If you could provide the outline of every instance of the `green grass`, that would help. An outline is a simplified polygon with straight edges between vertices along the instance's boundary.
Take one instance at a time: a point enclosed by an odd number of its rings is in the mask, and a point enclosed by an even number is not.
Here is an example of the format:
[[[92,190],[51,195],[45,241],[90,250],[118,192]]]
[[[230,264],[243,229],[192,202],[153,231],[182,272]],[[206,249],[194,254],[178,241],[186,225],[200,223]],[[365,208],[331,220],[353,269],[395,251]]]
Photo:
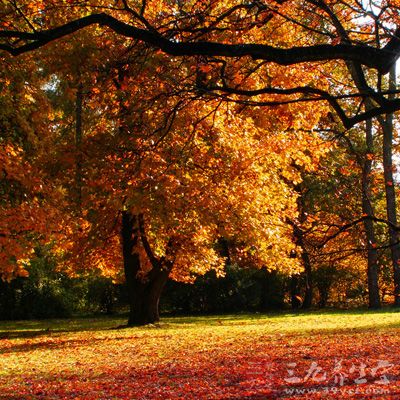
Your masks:
[[[262,325],[267,333],[291,333],[301,334],[313,331],[322,331],[326,333],[331,333],[347,331],[382,330],[400,327],[400,310],[388,308],[377,311],[369,310],[331,310],[300,312],[280,312],[268,314],[256,313],[249,313],[214,315],[162,317],[160,322],[155,327],[166,330],[184,328],[196,328],[225,325],[234,326],[251,326]],[[126,324],[127,316],[100,316],[98,317],[86,317],[66,319],[33,320],[19,321],[0,321],[0,337],[9,336],[14,336],[49,332],[63,332],[98,331],[116,328]]]

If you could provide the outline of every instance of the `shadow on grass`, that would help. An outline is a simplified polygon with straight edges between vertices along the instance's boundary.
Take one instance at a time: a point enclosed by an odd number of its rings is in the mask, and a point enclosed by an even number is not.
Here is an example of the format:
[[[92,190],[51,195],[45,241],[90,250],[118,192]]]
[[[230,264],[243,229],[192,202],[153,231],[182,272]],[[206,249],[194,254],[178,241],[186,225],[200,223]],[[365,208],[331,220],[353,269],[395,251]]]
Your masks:
[[[370,310],[366,308],[343,310],[333,309],[302,311],[282,311],[266,313],[247,313],[187,316],[165,316],[161,317],[161,323],[144,327],[126,327],[128,315],[89,317],[82,317],[67,319],[60,319],[21,321],[0,321],[0,339],[27,339],[45,336],[54,336],[69,333],[89,331],[101,331],[127,329],[148,329],[152,328],[163,329],[198,329],[200,325],[206,327],[221,326],[239,326],[264,325],[273,334],[278,332],[294,334],[307,334],[310,330],[336,333],[352,331],[356,333],[376,329],[393,329],[400,328],[400,314],[398,321],[386,320],[382,316],[391,314],[395,316],[400,310],[389,307],[379,310]],[[354,317],[358,320],[353,327],[351,318],[347,321],[345,317]],[[342,316],[342,323],[335,326],[336,319],[340,321]],[[359,324],[364,320],[365,316],[365,323]]]
[[[107,337],[98,337],[96,338],[90,337],[83,339],[77,339],[73,338],[61,339],[55,341],[51,341],[47,340],[42,342],[28,343],[26,342],[18,344],[13,345],[0,350],[0,355],[3,354],[15,353],[31,351],[42,349],[64,349],[67,345],[69,349],[79,348],[83,346],[86,347],[90,342],[90,346],[95,346],[99,343],[111,340]],[[139,336],[131,336],[127,338],[126,336],[117,337],[113,336],[111,341],[123,341],[135,339],[139,339]]]
[[[27,338],[25,339],[35,338],[41,336],[48,335],[52,332],[51,331],[50,329],[40,330],[42,331],[34,330],[14,331],[10,330],[4,331],[0,331],[0,340],[5,339],[10,339]],[[59,332],[66,332],[64,331],[56,331]]]
[[[3,339],[33,338],[41,336],[46,336],[56,334],[90,331],[98,331],[123,327],[127,320],[128,319],[124,316],[119,315],[115,317],[102,316],[98,317],[80,317],[68,319],[31,320],[17,321],[0,321],[0,340]]]

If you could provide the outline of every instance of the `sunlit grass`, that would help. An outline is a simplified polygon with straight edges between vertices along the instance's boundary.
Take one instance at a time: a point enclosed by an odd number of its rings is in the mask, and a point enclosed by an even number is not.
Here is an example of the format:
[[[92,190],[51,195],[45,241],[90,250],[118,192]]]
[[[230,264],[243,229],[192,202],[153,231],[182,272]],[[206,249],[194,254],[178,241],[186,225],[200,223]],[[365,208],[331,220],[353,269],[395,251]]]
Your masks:
[[[273,333],[283,333],[288,332],[302,334],[311,331],[317,331],[334,332],[340,330],[355,330],[396,328],[400,327],[400,312],[393,309],[386,309],[377,311],[363,310],[356,311],[352,310],[340,311],[306,312],[294,312],[267,314],[248,314],[228,315],[185,317],[164,318],[160,326],[167,327],[167,324],[172,324],[176,327],[182,325],[188,327],[192,325],[197,328],[200,324],[206,327],[218,325],[226,325],[238,327],[243,326],[247,327],[252,326],[262,325],[265,331]]]
[[[400,398],[397,381],[400,374],[397,358],[399,342],[400,313],[389,309],[379,312],[363,310],[358,311],[227,315],[180,317],[164,317],[159,324],[125,329],[116,328],[127,322],[125,317],[84,318],[34,321],[0,322],[0,399],[16,394],[25,399],[79,398],[88,399],[158,399],[267,398],[282,397],[287,386],[288,363],[295,363],[304,376],[313,361],[331,372],[337,359],[343,359],[347,369],[364,362],[371,371],[380,359],[392,363],[390,393],[393,398]],[[324,398],[322,385],[311,398]],[[312,381],[307,379],[302,385],[309,387]],[[371,376],[367,387],[372,387],[374,382]],[[287,398],[302,398],[297,395]]]
[[[260,325],[265,332],[276,333],[283,333],[287,332],[300,334],[315,331],[334,332],[340,330],[353,330],[400,328],[400,314],[399,310],[387,308],[379,311],[363,310],[323,311],[315,312],[294,312],[263,314],[258,313],[250,314],[237,314],[163,317],[160,323],[142,328],[132,328],[136,330],[158,328],[163,330],[180,329],[203,329],[218,326],[230,326],[239,329],[242,325],[246,328]],[[106,317],[100,317],[22,321],[0,321],[0,335],[7,336],[23,336],[23,332],[40,333],[52,332],[97,331],[106,330],[121,327],[128,321],[126,316]]]

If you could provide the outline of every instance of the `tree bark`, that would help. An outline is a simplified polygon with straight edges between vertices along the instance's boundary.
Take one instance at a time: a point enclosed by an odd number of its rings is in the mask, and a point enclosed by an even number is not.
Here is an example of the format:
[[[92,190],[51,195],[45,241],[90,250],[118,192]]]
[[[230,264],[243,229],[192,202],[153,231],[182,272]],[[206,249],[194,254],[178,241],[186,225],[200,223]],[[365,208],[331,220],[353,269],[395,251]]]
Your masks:
[[[140,283],[138,276],[141,267],[139,254],[135,248],[138,242],[137,227],[137,217],[125,211],[122,214],[122,223],[121,232],[123,252],[124,272],[128,292],[130,309],[129,314],[128,325],[132,325],[136,318],[140,314],[142,307],[143,291],[144,287]]]
[[[263,60],[283,65],[292,65],[301,63],[334,60],[343,60],[349,62],[355,62],[376,69],[382,74],[386,74],[399,57],[400,49],[399,28],[393,35],[390,41],[382,48],[376,48],[366,44],[353,44],[349,43],[331,44],[319,44],[310,46],[286,48],[274,47],[267,44],[250,43],[234,44],[204,41],[196,41],[186,42],[173,40],[151,29],[142,29],[118,20],[112,16],[104,13],[88,15],[47,30],[30,32],[13,30],[0,30],[0,37],[8,40],[0,44],[0,50],[5,51],[15,56],[35,50],[51,42],[72,34],[92,25],[99,25],[110,29],[120,35],[144,42],[173,56],[203,56],[237,58],[249,56],[257,60]],[[8,44],[14,40],[15,45]]]
[[[393,114],[388,114],[385,120],[383,117],[378,119],[383,132],[383,160],[385,185],[386,203],[387,219],[389,223],[389,240],[391,251],[391,258],[393,267],[394,279],[394,305],[400,308],[400,246],[398,233],[395,228],[397,225],[397,209],[395,188],[395,184],[393,174],[393,169],[394,169],[392,156],[393,144]],[[389,83],[389,90],[393,90],[396,89],[396,73],[395,66],[393,66],[390,72]]]
[[[81,213],[82,203],[82,186],[83,182],[82,171],[82,148],[83,128],[82,124],[83,104],[83,87],[82,83],[79,83],[77,89],[75,109],[76,122],[75,125],[75,141],[76,157],[75,174],[76,196],[76,202],[79,214]]]
[[[304,234],[301,228],[294,223],[293,228],[296,243],[302,250],[301,259],[302,257],[302,263],[304,268],[305,290],[304,295],[304,299],[302,303],[301,308],[305,309],[309,309],[312,305],[313,295],[312,270],[311,262],[309,254],[305,245],[304,238]],[[304,212],[300,210],[300,214],[304,216]]]
[[[367,272],[368,286],[369,308],[380,308],[381,306],[379,293],[378,276],[379,267],[378,264],[378,254],[376,246],[377,241],[375,235],[374,224],[372,218],[367,218],[363,220],[367,243]],[[372,120],[368,120],[366,123],[365,133],[366,143],[366,154],[364,158],[362,174],[362,213],[368,217],[374,217],[374,212],[371,200],[371,177],[372,159],[370,155],[373,153],[373,143]]]
[[[293,275],[290,280],[290,288],[291,302],[291,306],[293,310],[299,309],[301,305],[301,299],[298,293],[298,277],[297,275]]]
[[[308,253],[307,250],[303,250],[302,257],[304,267],[305,281],[305,292],[304,299],[302,305],[302,309],[307,309],[311,308],[313,299],[313,289],[312,274],[312,270],[310,258]]]
[[[146,281],[136,278],[131,281],[131,285],[128,284],[130,295],[129,299],[130,301],[130,309],[128,322],[128,326],[137,326],[155,323],[160,320],[159,311],[159,303],[162,292],[168,279],[169,272],[165,271],[157,271]]]
[[[325,308],[327,304],[329,296],[329,288],[330,287],[321,285],[322,286],[318,286],[319,298],[318,307],[321,308]]]
[[[157,322],[160,320],[159,313],[159,303],[161,296],[163,290],[168,280],[169,271],[164,270],[160,270],[155,272],[151,280],[147,284],[145,291],[144,302],[142,309],[142,315],[138,323],[144,324]]]
[[[166,259],[156,259],[153,254],[150,258],[153,267],[148,273],[143,276],[140,274],[141,270],[141,261],[137,246],[140,239],[146,249],[149,245],[143,236],[143,232],[141,228],[141,216],[133,215],[125,210],[122,214],[122,228],[121,232],[122,240],[125,278],[128,290],[130,312],[129,310],[128,326],[137,326],[154,323],[159,321],[159,303],[161,295],[169,276],[173,264],[164,260]]]
[[[304,270],[305,287],[304,298],[302,303],[301,308],[306,309],[311,308],[313,299],[313,290],[312,271],[312,267],[309,253],[306,244],[303,230],[302,229],[302,225],[306,220],[304,197],[305,194],[300,185],[296,185],[298,186],[295,188],[299,195],[297,202],[299,214],[299,224],[293,223],[293,232],[295,239],[296,244],[301,248],[302,252],[301,257]]]

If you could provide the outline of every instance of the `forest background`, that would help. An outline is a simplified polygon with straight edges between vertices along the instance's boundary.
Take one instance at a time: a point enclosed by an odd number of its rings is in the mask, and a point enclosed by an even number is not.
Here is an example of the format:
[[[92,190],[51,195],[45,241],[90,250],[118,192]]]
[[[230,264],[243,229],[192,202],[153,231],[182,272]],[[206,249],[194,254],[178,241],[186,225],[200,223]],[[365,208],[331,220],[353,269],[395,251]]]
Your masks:
[[[213,1],[64,1],[6,1],[1,3],[0,22],[1,79],[0,112],[1,135],[0,140],[0,229],[1,317],[10,318],[64,315],[79,311],[110,311],[118,301],[129,305],[129,325],[159,321],[159,301],[166,286],[165,312],[206,312],[268,309],[288,305],[294,308],[333,305],[362,305],[377,309],[386,303],[400,306],[400,246],[397,221],[396,151],[398,146],[396,111],[400,108],[395,67],[400,47],[397,25],[399,17],[397,1]]]

